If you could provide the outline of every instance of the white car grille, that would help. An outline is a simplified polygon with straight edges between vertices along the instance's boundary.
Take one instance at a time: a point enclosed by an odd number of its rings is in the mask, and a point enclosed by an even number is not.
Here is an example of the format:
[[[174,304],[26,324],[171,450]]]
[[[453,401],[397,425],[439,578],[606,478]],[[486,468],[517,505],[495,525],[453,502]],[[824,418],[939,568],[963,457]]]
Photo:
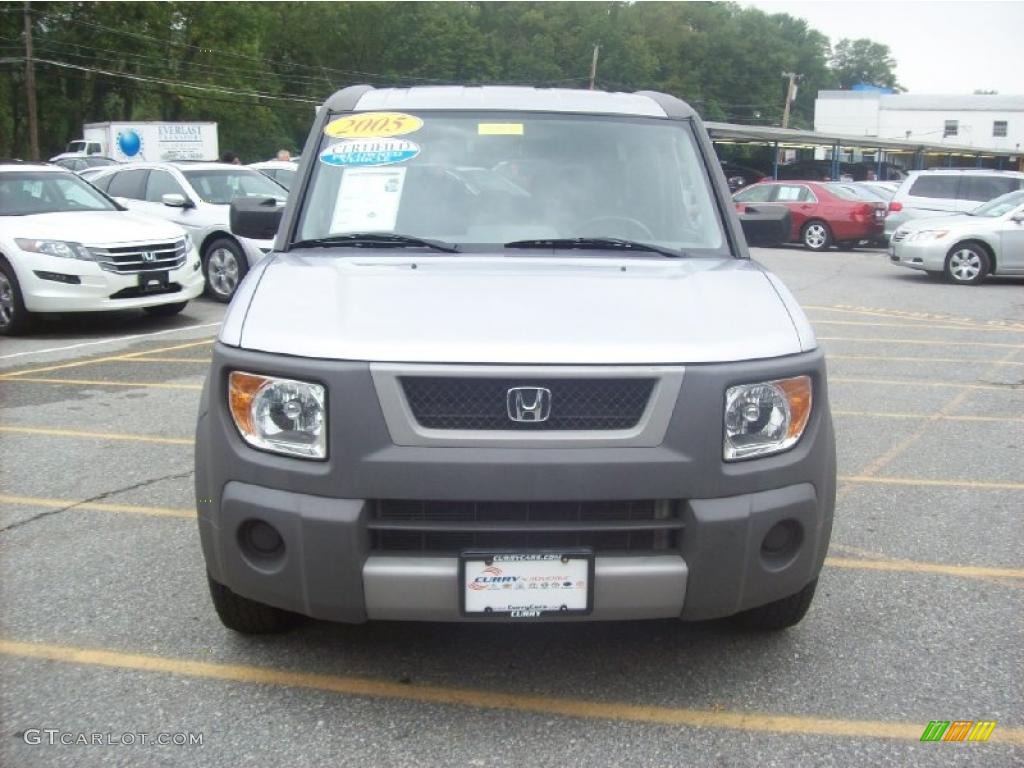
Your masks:
[[[89,251],[103,270],[122,274],[134,274],[145,272],[170,270],[180,268],[185,262],[188,256],[184,239],[171,242],[111,246],[107,247],[90,246]]]
[[[892,242],[899,242],[906,238],[908,231],[898,230],[892,236]]]

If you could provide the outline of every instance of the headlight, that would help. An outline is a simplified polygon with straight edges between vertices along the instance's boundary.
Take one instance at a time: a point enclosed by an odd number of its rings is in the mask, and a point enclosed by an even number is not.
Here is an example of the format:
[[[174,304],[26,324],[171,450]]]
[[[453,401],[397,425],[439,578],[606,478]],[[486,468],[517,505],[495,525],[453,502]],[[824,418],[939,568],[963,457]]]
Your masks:
[[[230,410],[235,424],[244,440],[254,447],[276,453],[318,459],[326,459],[326,426],[325,391],[322,385],[235,371],[229,375],[228,398]]]
[[[184,244],[186,256],[192,253],[194,245],[190,235],[191,234],[185,233],[184,238]]]
[[[727,389],[725,401],[725,433],[723,453],[725,460],[737,460],[773,454],[789,449],[798,442],[808,422],[812,403],[812,387],[809,375],[791,378],[736,386]]]
[[[949,232],[948,230],[920,230],[909,235],[908,240],[914,241],[939,239],[946,236]]]
[[[89,250],[79,243],[53,240],[23,239],[19,238],[14,241],[20,249],[24,251],[41,253],[52,256],[67,258],[75,258],[85,260],[94,260]]]

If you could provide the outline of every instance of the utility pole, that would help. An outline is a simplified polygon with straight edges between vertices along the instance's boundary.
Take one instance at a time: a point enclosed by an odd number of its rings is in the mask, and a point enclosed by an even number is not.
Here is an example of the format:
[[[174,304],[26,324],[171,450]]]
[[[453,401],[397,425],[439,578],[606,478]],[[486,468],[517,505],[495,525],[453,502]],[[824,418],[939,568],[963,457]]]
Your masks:
[[[797,73],[789,72],[785,72],[781,75],[788,79],[785,103],[781,127],[787,128],[789,121],[791,104],[795,100],[796,94],[796,82],[803,77]]]
[[[26,0],[24,4],[25,59],[26,70],[25,74],[26,78],[25,82],[27,103],[29,135],[29,160],[39,160],[40,156],[39,149],[35,77],[32,44],[32,28],[30,10],[30,2]]]
[[[593,53],[589,81],[589,90],[595,90],[595,84],[600,46],[595,44],[593,48]]]

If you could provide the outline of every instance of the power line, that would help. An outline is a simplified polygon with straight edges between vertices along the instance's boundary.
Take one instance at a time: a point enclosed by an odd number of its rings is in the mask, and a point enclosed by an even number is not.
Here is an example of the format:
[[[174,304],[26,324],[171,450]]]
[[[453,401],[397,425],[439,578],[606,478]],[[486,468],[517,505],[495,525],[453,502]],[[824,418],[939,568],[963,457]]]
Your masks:
[[[296,103],[304,103],[316,106],[320,104],[319,100],[303,98],[293,94],[278,95],[182,82],[169,81],[164,79],[109,71],[65,62],[61,62],[48,59],[34,58],[35,62],[58,67],[102,74],[111,77],[116,77],[143,82],[152,82],[175,87],[232,95],[236,95]]]

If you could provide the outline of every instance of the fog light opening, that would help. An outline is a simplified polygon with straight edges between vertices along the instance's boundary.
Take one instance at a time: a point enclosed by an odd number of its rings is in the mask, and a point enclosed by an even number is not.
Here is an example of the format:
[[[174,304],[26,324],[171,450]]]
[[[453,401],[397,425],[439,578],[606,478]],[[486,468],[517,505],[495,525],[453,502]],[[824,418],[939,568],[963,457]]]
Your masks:
[[[285,549],[284,541],[277,529],[265,521],[252,519],[245,521],[239,528],[238,533],[239,543],[243,551],[249,558],[263,563],[278,560],[283,556]]]
[[[778,567],[787,563],[794,557],[802,544],[803,536],[803,528],[796,520],[788,519],[777,523],[770,528],[762,541],[760,552],[762,560],[767,564],[773,567]]]

